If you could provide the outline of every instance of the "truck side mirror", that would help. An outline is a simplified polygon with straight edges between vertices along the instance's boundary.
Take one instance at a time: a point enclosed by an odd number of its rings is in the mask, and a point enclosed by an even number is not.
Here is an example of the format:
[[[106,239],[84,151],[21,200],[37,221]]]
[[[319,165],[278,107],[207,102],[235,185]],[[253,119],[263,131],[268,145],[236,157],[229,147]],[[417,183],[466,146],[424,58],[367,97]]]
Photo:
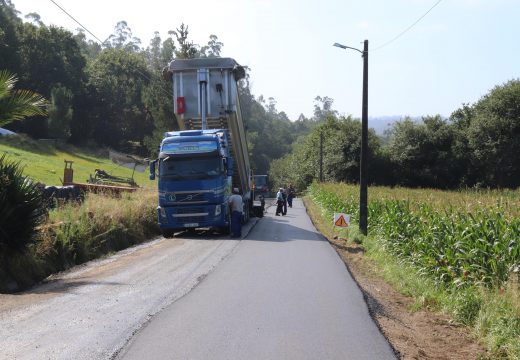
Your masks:
[[[149,179],[151,180],[155,180],[155,165],[157,161],[158,160],[155,160],[150,162],[150,172]]]
[[[227,161],[227,176],[233,176],[233,160],[232,158],[228,158]]]

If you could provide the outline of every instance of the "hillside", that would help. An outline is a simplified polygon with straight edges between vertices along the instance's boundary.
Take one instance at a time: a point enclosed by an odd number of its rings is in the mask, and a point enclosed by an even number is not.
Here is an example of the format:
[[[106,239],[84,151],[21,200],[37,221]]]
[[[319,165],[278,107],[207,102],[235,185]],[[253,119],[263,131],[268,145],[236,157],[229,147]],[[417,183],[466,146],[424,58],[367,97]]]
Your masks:
[[[111,175],[125,177],[132,177],[132,170],[118,165],[112,162],[108,157],[108,149],[94,151],[86,149],[81,149],[67,145],[55,145],[39,142],[23,136],[0,136],[0,156],[5,154],[10,160],[19,161],[24,167],[24,174],[38,182],[41,182],[47,185],[62,185],[64,160],[69,160],[73,161],[74,176],[74,182],[85,183],[91,174],[94,175],[95,169],[102,169]],[[153,186],[153,182],[149,181],[147,171],[143,172],[136,171],[134,175],[134,179],[140,187],[149,187]]]

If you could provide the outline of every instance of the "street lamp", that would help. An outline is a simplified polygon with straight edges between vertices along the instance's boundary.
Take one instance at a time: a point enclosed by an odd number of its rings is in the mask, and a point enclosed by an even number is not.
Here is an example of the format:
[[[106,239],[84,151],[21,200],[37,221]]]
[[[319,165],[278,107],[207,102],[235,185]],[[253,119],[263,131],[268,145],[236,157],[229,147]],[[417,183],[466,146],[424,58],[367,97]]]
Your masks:
[[[367,165],[368,159],[368,40],[364,40],[364,47],[363,51],[358,49],[337,43],[334,43],[333,46],[343,49],[351,49],[360,52],[363,58],[363,80],[362,103],[362,119],[361,144],[360,167],[360,211],[359,230],[365,235],[367,235],[368,199],[367,183],[368,169]]]

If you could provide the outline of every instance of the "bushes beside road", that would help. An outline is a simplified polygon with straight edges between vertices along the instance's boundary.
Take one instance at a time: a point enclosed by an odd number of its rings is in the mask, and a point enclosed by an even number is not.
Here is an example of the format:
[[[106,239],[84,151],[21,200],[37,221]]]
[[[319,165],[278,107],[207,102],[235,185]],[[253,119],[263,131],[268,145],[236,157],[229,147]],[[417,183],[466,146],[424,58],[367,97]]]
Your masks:
[[[140,190],[134,193],[124,194],[119,198],[95,194],[87,194],[83,203],[69,203],[49,212],[47,217],[39,226],[31,244],[23,252],[7,251],[4,255],[5,261],[0,264],[0,292],[10,292],[19,290],[34,284],[51,274],[99,257],[114,251],[120,250],[143,241],[160,233],[156,221],[156,202],[157,192],[150,190]]]

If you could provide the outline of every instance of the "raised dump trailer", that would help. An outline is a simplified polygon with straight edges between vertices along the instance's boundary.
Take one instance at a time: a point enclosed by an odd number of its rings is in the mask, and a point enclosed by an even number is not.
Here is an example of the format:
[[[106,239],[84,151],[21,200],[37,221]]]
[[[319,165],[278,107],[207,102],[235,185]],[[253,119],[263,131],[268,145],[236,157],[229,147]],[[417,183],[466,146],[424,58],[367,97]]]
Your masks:
[[[157,168],[159,196],[158,217],[160,226],[165,236],[171,236],[177,231],[190,228],[216,228],[229,233],[230,213],[227,202],[233,188],[238,188],[244,202],[243,222],[247,222],[253,209],[251,172],[245,131],[240,109],[237,82],[245,76],[245,70],[232,58],[203,58],[172,61],[163,73],[166,79],[172,81],[174,109],[180,131],[166,132],[162,141],[158,159],[150,164],[150,178],[155,179]]]

